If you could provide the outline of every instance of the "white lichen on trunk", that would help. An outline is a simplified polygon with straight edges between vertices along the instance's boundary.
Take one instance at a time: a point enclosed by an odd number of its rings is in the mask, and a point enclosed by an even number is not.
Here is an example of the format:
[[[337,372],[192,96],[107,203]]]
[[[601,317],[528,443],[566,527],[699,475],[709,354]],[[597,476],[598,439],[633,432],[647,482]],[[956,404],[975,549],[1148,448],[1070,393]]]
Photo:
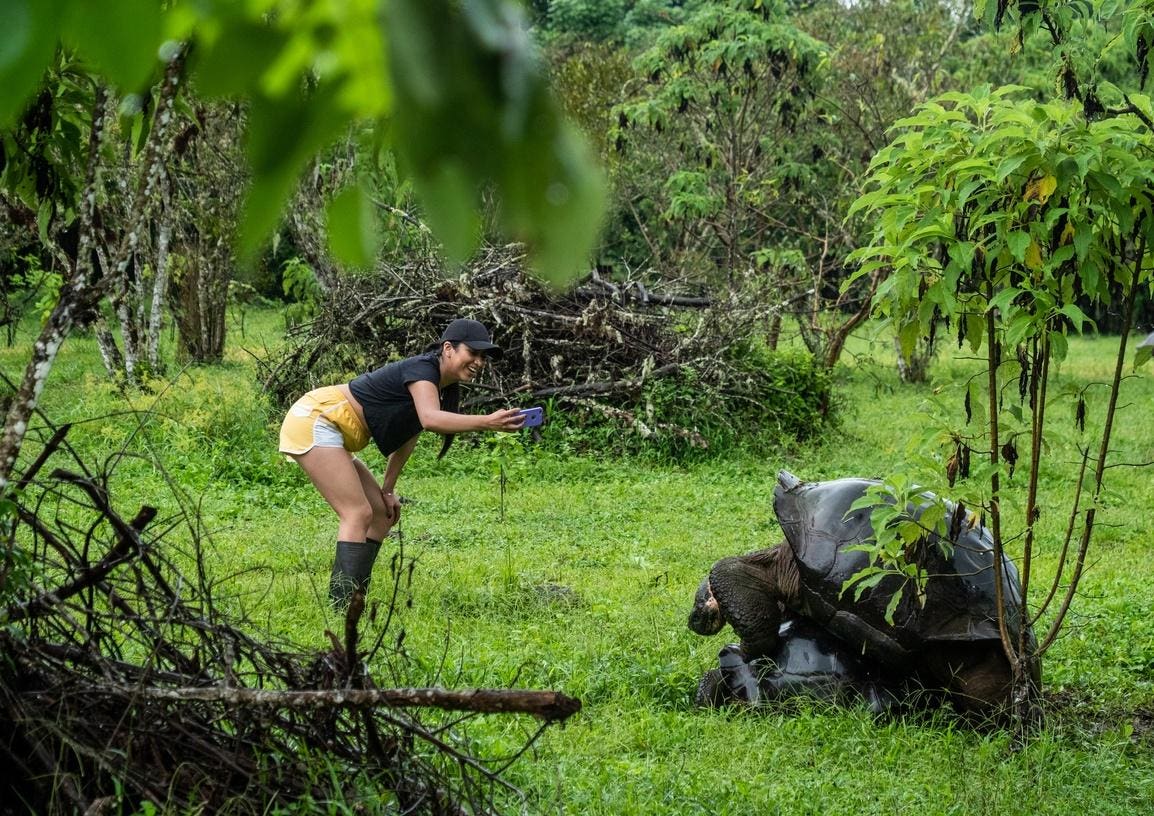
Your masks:
[[[161,223],[157,241],[156,268],[152,290],[152,298],[150,307],[147,338],[148,360],[150,368],[154,371],[160,370],[159,346],[163,322],[163,306],[168,287],[169,274],[168,269],[169,262],[168,253],[172,229],[170,220],[165,218]]]

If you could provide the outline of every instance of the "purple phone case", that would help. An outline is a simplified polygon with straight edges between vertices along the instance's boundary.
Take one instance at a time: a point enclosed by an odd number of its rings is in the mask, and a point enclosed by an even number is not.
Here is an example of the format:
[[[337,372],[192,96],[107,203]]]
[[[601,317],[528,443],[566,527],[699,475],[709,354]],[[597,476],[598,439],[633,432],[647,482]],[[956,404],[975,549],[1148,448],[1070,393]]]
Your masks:
[[[525,416],[525,420],[522,426],[523,428],[541,425],[543,421],[543,407],[531,407],[533,408],[523,409],[520,413]]]

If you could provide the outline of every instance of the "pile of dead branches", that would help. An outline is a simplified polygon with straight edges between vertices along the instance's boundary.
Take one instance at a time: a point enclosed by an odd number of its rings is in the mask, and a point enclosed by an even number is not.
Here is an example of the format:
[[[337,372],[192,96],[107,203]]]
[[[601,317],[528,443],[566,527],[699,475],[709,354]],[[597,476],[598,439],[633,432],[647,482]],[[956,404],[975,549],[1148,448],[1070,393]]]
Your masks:
[[[392,597],[387,609],[371,610],[375,635],[362,637],[363,596],[355,596],[341,634],[329,633],[332,648],[318,655],[275,642],[228,612],[227,577],[214,577],[202,553],[195,518],[183,511],[164,519],[146,505],[127,517],[117,506],[113,490],[119,454],[97,469],[85,465],[67,443],[67,425],[26,440],[25,455],[32,459],[7,497],[0,589],[0,813],[137,813],[143,804],[216,813],[308,812],[311,804],[340,803],[365,810],[431,814],[494,813],[520,796],[500,778],[501,768],[470,756],[459,739],[462,722],[483,712],[521,712],[540,721],[526,730],[525,748],[552,722],[565,720],[581,703],[558,693],[509,690],[452,691],[437,687],[378,687],[367,667],[387,672],[393,682],[409,677],[392,615],[403,603],[413,565],[400,554],[394,557]]]
[[[776,304],[767,293],[732,289],[721,301],[710,297],[698,286],[666,281],[611,282],[593,273],[574,287],[555,291],[526,272],[522,246],[488,247],[461,272],[449,276],[435,261],[384,269],[371,277],[333,282],[321,315],[295,331],[289,354],[265,363],[264,386],[281,408],[312,387],[343,381],[395,359],[416,354],[435,341],[447,322],[461,316],[484,321],[506,353],[471,389],[464,405],[482,409],[547,401],[593,415],[628,432],[665,431],[704,448],[709,442],[692,421],[656,416],[645,408],[645,389],[660,381],[689,382],[690,398],[703,408],[710,405],[714,420],[727,414],[725,400],[743,401],[761,417],[772,417],[774,406],[756,365],[741,354],[754,336],[779,320],[785,304]]]

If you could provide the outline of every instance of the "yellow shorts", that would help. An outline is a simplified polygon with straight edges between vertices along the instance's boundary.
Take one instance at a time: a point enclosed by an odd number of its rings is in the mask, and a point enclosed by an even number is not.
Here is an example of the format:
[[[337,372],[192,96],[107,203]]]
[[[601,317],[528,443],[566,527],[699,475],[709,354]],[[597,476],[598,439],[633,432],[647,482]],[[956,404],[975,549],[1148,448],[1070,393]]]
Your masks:
[[[371,438],[369,432],[338,387],[326,386],[307,393],[291,406],[280,428],[279,451],[286,454],[303,454],[317,446],[340,446],[351,452],[359,451],[366,447]]]

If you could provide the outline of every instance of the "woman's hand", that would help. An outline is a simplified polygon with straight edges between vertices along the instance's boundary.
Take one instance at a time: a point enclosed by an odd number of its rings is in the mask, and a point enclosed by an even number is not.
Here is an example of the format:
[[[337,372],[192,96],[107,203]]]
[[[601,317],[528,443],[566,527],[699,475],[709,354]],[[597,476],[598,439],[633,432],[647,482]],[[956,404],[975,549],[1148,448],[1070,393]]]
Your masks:
[[[393,492],[381,490],[390,527],[395,525],[399,520],[401,509],[401,503],[399,499]]]
[[[520,430],[524,423],[524,416],[519,409],[500,409],[484,417],[486,430],[508,432]]]

